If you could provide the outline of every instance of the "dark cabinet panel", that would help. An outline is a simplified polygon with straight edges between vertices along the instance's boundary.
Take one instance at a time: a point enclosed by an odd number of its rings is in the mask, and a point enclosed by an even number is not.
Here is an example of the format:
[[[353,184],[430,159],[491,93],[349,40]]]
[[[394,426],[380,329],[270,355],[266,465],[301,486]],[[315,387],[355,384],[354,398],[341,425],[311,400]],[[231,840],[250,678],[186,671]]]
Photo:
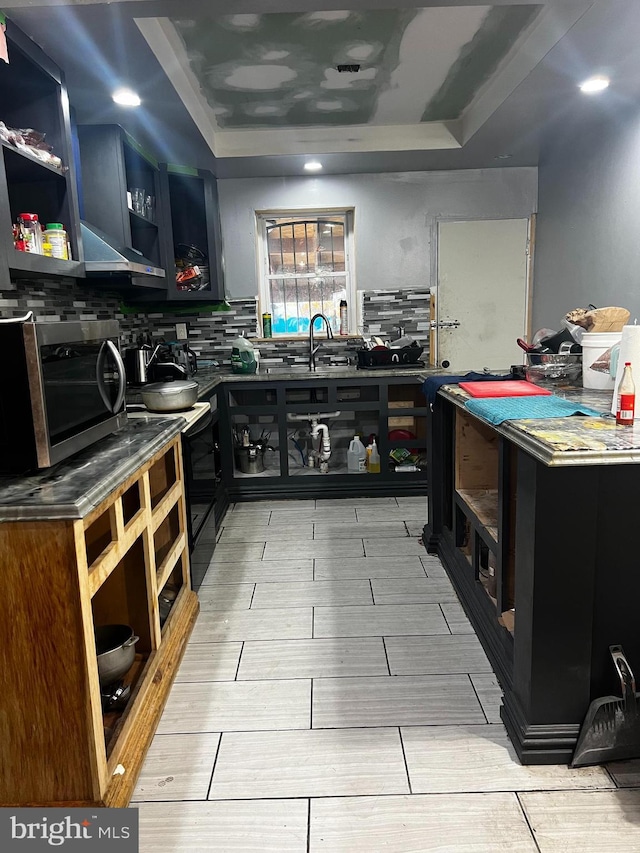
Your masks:
[[[166,251],[167,259],[167,299],[187,303],[219,300],[224,298],[221,237],[216,180],[211,172],[160,164],[161,204],[168,223]],[[175,264],[173,259],[191,255],[192,262],[198,266],[200,274],[190,286],[189,281],[177,282],[176,275],[180,270],[180,263]]]
[[[162,216],[158,214],[159,168],[152,156],[147,153],[118,125],[80,125],[77,129],[80,155],[82,194],[82,215],[86,221],[114,239],[117,245],[132,248],[158,268],[166,269],[167,259],[165,252],[166,242],[163,232],[165,225]],[[153,198],[156,207],[135,210],[136,204],[133,192],[140,189],[143,198]],[[139,280],[132,276],[131,285],[141,284],[161,290],[167,287],[164,279]]]

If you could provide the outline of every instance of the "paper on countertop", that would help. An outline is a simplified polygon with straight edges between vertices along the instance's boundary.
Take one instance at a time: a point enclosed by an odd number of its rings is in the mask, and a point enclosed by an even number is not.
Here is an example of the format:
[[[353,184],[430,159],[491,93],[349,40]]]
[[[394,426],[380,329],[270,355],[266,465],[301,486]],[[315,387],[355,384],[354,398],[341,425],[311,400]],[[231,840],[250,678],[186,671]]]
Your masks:
[[[637,399],[640,392],[640,325],[629,325],[623,327],[617,366],[615,383],[611,408],[611,414],[616,415],[617,392],[624,370],[625,362],[630,362],[635,385]],[[640,406],[636,404],[635,416],[635,420],[640,419]]]

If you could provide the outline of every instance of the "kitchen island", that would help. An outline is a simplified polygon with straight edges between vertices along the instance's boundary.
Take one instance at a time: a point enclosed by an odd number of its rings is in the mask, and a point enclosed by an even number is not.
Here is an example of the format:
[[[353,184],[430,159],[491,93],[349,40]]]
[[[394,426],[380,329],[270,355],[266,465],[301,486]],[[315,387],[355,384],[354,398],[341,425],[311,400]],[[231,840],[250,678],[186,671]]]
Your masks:
[[[0,677],[2,736],[0,740],[0,805],[127,806],[198,612],[198,602],[190,584],[181,441],[182,418],[136,421],[54,467],[28,476],[0,479],[0,594],[7,608],[0,630]],[[94,628],[110,625],[128,625],[136,639],[134,661],[121,678],[128,693],[124,706],[110,702],[117,683],[100,681]],[[167,612],[160,607],[170,589],[173,595]]]
[[[638,629],[640,582],[636,500],[640,487],[640,422],[632,428],[618,427],[608,413],[612,394],[571,390],[559,394],[602,412],[606,416],[507,421],[495,427],[465,409],[466,393],[456,385],[442,387],[428,416],[429,516],[423,535],[428,551],[440,556],[504,690],[502,717],[522,763],[562,763],[570,761],[582,722],[591,699],[621,692],[608,650],[610,644],[622,644],[632,667],[640,665],[640,633]]]

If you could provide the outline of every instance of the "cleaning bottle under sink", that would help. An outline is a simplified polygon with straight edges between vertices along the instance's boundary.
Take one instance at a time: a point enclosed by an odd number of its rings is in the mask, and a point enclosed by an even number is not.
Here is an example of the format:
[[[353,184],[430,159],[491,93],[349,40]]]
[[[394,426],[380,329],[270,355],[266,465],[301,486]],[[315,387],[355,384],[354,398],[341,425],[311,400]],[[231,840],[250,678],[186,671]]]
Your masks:
[[[375,474],[380,473],[380,457],[377,445],[375,439],[373,439],[371,451],[369,455],[368,468],[368,472]]]
[[[365,448],[358,435],[355,435],[350,443],[347,455],[347,463],[348,473],[364,473],[366,469],[365,465],[366,453]]]

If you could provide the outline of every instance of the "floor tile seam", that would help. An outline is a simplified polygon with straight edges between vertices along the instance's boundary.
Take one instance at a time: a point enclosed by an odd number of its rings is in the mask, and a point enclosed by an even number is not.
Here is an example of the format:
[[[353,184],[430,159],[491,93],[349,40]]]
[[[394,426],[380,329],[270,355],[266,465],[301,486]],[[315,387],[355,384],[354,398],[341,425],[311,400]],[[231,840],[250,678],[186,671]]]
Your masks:
[[[209,793],[210,793],[218,757],[222,740],[222,733],[220,733],[212,767],[208,785],[207,790],[206,797],[208,800]]]
[[[295,683],[296,685],[302,682],[311,682],[312,678],[310,675],[305,677],[291,678],[280,677],[271,679],[267,678],[245,679],[237,679],[219,680],[199,682],[180,682],[180,684],[202,685],[209,684],[225,685],[240,684],[245,684],[249,682],[255,686],[261,683],[272,686],[278,683],[284,684]]]
[[[517,799],[519,794],[533,793],[529,791],[473,791],[424,793],[414,792],[391,792],[348,794],[299,794],[281,795],[244,798],[238,796],[226,798],[215,797],[187,799],[147,800],[131,800],[131,805],[154,805],[160,803],[167,805],[174,803],[234,803],[265,802],[287,800],[297,801],[302,800],[352,800],[356,799],[371,800],[382,798],[395,798],[428,799],[453,798],[473,796],[485,798],[506,793],[514,794]],[[556,790],[535,793],[559,793]]]
[[[324,675],[278,676],[270,678],[264,676],[250,677],[242,676],[231,679],[217,679],[175,682],[181,684],[225,684],[249,681],[253,683],[262,681],[270,683],[276,681],[302,681],[311,679],[319,680],[355,678],[361,679],[372,678],[388,678],[392,679],[409,678],[435,678],[442,677],[459,678],[470,673],[448,672],[431,672],[403,673],[383,672],[381,673],[352,673],[341,675]],[[487,720],[488,726],[493,724]]]
[[[526,791],[499,790],[481,791],[476,790],[449,792],[421,792],[402,790],[390,791],[364,793],[339,793],[317,794],[310,793],[304,794],[287,794],[267,796],[257,796],[242,798],[236,795],[231,797],[211,797],[206,801],[197,800],[194,802],[244,802],[242,803],[283,800],[341,800],[394,798],[436,798],[467,797],[472,796],[485,799],[493,795],[515,794],[522,793],[531,793]],[[145,804],[156,802],[183,802],[179,800],[173,801],[145,801]],[[550,791],[547,793],[559,793],[556,791]],[[540,852],[540,848],[536,845],[536,850]],[[238,784],[234,780],[233,784]]]
[[[476,675],[488,675],[493,674],[493,670],[489,669],[485,670],[469,672],[469,670],[446,672],[421,671],[413,672],[391,672],[390,674],[395,677],[402,676],[419,676],[442,675],[456,675],[460,676],[465,675],[469,676]],[[476,690],[475,693],[482,706],[481,701]],[[464,635],[452,635],[455,636],[466,636]],[[443,637],[448,635],[439,635]]]
[[[361,601],[348,604],[331,605],[301,604],[294,603],[292,604],[279,603],[276,609],[273,605],[263,606],[255,606],[251,608],[236,608],[234,612],[243,612],[249,609],[253,612],[262,612],[266,610],[279,609],[296,609],[307,606],[313,607],[320,606],[353,607],[363,607],[368,606],[373,608],[375,606],[373,602],[367,601]],[[223,609],[219,610],[202,611],[205,612],[226,612]]]
[[[156,732],[156,737],[163,735],[188,735],[211,734],[219,733],[222,737],[226,735],[270,734],[268,735],[291,732],[323,731],[327,729],[311,729],[309,725],[292,728],[243,728],[241,729],[219,728],[214,731],[208,730],[194,730],[165,732],[161,733]],[[363,726],[362,729],[368,729],[373,728],[368,726]],[[375,728],[387,728],[387,726],[379,726]]]
[[[380,673],[373,675],[366,673],[361,675],[357,674],[335,675],[316,675],[292,676],[282,677],[271,679],[261,677],[253,678],[244,676],[234,680],[237,682],[249,682],[254,683],[257,681],[274,681],[278,680],[297,681],[327,679],[331,678],[335,679],[381,677],[394,677],[389,676],[385,673]],[[208,682],[178,682],[181,683],[209,683],[213,684],[230,683],[235,683],[229,679],[227,680],[220,680]]]
[[[368,579],[371,598],[372,604],[375,605],[377,604],[374,593],[373,588],[372,579]]]
[[[314,638],[307,633],[302,636],[287,636],[275,637],[267,639],[251,637],[242,639],[236,639],[229,642],[249,642],[253,641],[272,642],[293,639],[299,639],[306,640]],[[191,646],[209,645],[211,641],[207,640],[199,640],[192,637],[189,642]],[[334,638],[326,638],[330,640]]]
[[[244,651],[245,641],[242,641],[239,657],[238,655],[238,661],[236,667],[235,676],[233,681],[238,681],[238,675],[240,668],[242,657]],[[208,682],[203,682],[206,683]]]
[[[431,679],[441,679],[439,678],[455,679],[462,682],[468,673],[445,672],[443,673],[413,673],[402,675],[388,674],[378,675],[350,676],[314,676],[314,678],[325,680],[348,677],[359,678],[384,678],[392,680],[398,680],[402,678],[409,679],[418,679],[422,678]],[[384,641],[384,637],[380,638]]]
[[[396,723],[394,724],[384,724],[334,727],[315,727],[307,726],[295,728],[261,728],[227,729],[217,729],[216,732],[201,732],[197,731],[181,732],[169,732],[164,734],[220,734],[220,740],[226,735],[277,735],[282,733],[319,732],[352,732],[356,731],[369,732],[373,729],[380,731],[397,731],[400,726]]]
[[[311,849],[311,798],[308,799],[307,818],[307,828],[306,849],[306,853],[310,853]]]
[[[285,603],[260,607],[237,607],[232,612],[262,612],[276,610],[281,610],[300,609],[308,607],[328,608],[337,609],[357,607],[368,607],[372,609],[378,609],[386,607],[422,606],[439,607],[441,602],[423,602],[400,604],[376,604],[373,602],[364,601],[358,602],[339,604],[312,604],[302,603],[285,604]],[[225,611],[222,607],[221,609],[203,610],[200,612],[209,613],[224,613]],[[452,603],[444,601],[444,604]]]
[[[531,835],[533,842],[538,853],[541,853],[541,849],[539,845],[528,815],[524,806],[524,805],[519,796],[519,792],[515,791],[514,794],[515,798],[526,825]]]
[[[410,794],[413,794],[413,790],[406,753],[401,727],[398,725],[398,733],[402,754],[409,791]]]
[[[454,635],[453,631],[444,611],[441,604],[437,604],[445,621],[445,623],[451,635]],[[475,635],[475,630],[474,633]]]
[[[401,637],[424,636],[459,636],[449,634],[442,631],[427,635],[423,634],[417,635],[409,633],[409,634],[398,633],[398,634],[386,631],[383,633],[379,633],[359,634],[355,635],[351,634],[333,634],[326,636],[314,636],[313,639],[357,639],[369,637],[385,637],[390,638]],[[291,638],[294,639],[309,639],[307,638]],[[286,638],[278,638],[281,639],[288,639]]]
[[[310,581],[301,581],[261,580],[263,579],[255,581],[235,581],[231,580],[227,582],[222,582],[224,581],[203,583],[200,588],[202,589],[211,586],[219,586],[242,585],[251,583],[255,584],[260,583],[272,583],[276,584],[280,583],[301,582],[312,582]]]
[[[483,713],[488,725],[490,722],[488,716],[483,703],[480,698],[479,694],[471,677],[471,673],[467,673],[468,679],[477,701]]]

